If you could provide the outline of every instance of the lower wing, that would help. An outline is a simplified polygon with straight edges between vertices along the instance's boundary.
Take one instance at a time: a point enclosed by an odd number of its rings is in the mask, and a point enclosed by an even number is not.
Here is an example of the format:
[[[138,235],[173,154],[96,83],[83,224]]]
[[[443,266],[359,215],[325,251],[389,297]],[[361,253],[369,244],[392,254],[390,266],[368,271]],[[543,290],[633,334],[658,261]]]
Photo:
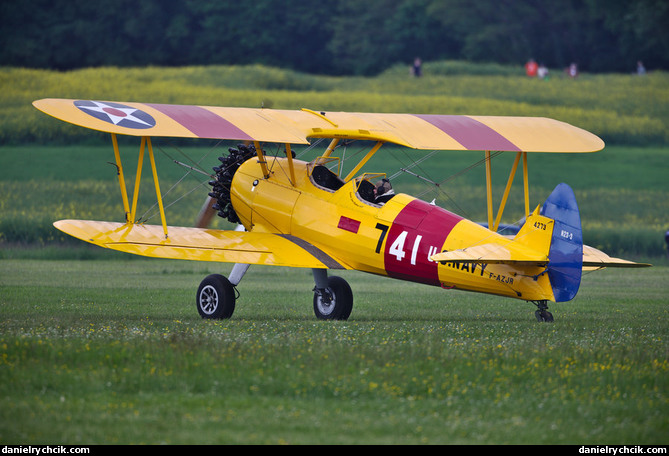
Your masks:
[[[310,268],[350,269],[332,256],[302,239],[287,235],[180,227],[168,227],[168,237],[166,238],[162,226],[129,224],[110,222],[78,220],[62,220],[54,223],[56,228],[74,237],[99,246],[138,255],[161,258],[219,262],[254,264]]]

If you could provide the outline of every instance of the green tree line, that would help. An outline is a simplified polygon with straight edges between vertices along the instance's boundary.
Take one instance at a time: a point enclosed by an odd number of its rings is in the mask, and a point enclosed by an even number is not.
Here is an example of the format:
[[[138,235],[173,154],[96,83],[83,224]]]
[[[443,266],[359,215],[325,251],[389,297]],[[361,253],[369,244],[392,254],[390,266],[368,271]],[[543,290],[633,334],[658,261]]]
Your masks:
[[[553,68],[562,68],[576,61],[582,70],[594,72],[632,72],[640,59],[650,69],[669,69],[669,3],[665,0],[475,0],[245,0],[115,0],[111,2],[92,0],[5,0],[0,3],[0,65],[64,70],[94,66],[163,66],[259,63],[313,73],[337,75],[372,75],[398,63],[409,64],[418,56],[425,60],[458,60],[521,64],[531,57]]]

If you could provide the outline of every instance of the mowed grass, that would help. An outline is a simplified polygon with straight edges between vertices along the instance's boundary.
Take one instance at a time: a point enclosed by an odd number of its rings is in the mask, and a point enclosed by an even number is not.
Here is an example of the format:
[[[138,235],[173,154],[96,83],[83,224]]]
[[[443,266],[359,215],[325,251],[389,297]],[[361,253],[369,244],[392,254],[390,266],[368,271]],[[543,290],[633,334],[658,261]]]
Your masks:
[[[161,444],[364,444],[666,444],[669,427],[668,267],[639,270],[607,270],[585,275],[580,293],[573,302],[552,305],[554,324],[539,324],[534,318],[532,305],[521,301],[444,290],[351,272],[343,274],[354,289],[355,307],[349,322],[323,322],[313,317],[310,270],[252,267],[239,287],[240,297],[232,320],[203,321],[195,310],[194,295],[199,281],[210,272],[228,273],[229,265],[137,259],[114,253],[108,259],[83,261],[0,260],[0,442],[4,444]]]

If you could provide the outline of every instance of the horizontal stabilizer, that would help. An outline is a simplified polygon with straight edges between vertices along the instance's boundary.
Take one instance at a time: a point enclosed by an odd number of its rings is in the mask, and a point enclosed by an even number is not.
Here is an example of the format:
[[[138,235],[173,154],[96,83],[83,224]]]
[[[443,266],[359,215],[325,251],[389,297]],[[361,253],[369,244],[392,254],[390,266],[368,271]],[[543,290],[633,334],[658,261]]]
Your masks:
[[[203,261],[269,265],[311,268],[350,269],[322,250],[294,236],[276,234],[180,227],[168,227],[168,237],[166,238],[162,226],[95,221],[75,220],[62,220],[54,223],[56,228],[74,237],[99,246],[138,255],[161,258]]]
[[[453,263],[503,264],[522,266],[545,266],[548,262],[547,256],[518,244],[513,245],[513,253],[505,245],[499,244],[485,244],[468,248],[438,253],[429,258],[434,261]]]
[[[464,249],[438,253],[429,258],[434,261],[453,263],[503,264],[523,266],[545,266],[548,262],[547,258],[536,253],[529,252],[524,256],[515,255],[512,259],[508,248],[495,244],[488,244]],[[609,256],[603,252],[590,246],[583,245],[583,270],[596,270],[608,267],[628,268],[651,267],[649,263],[639,263]]]
[[[584,245],[583,248],[583,270],[595,270],[607,267],[629,268],[646,267],[650,267],[651,265],[647,263],[639,263],[612,257],[601,251],[590,246]]]

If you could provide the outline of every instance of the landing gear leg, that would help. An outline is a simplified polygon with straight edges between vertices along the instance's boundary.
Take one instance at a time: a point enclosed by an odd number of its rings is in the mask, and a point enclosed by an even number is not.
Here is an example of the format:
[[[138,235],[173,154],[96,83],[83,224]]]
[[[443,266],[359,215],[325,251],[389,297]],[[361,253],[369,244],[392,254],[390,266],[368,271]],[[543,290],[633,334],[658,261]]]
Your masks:
[[[532,301],[538,308],[535,312],[535,316],[539,322],[554,322],[553,316],[548,310],[547,300],[542,300],[540,301]]]
[[[313,269],[315,283],[313,305],[315,314],[317,318],[327,320],[346,320],[350,315],[353,305],[353,297],[351,289],[349,285],[343,278],[335,276],[328,277],[326,269]]]
[[[247,271],[250,265],[248,264],[238,263],[234,265],[229,278],[230,283],[234,286],[238,285]]]

